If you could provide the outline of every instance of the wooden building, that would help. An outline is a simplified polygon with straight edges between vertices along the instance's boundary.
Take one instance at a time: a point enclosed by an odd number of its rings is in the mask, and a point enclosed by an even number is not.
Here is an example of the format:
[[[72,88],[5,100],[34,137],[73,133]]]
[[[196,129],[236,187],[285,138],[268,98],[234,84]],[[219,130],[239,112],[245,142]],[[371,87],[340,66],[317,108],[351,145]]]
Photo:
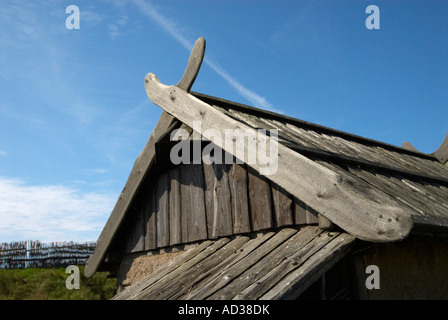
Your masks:
[[[115,299],[418,299],[448,299],[448,136],[436,152],[429,154],[420,153],[408,143],[398,147],[263,110],[190,91],[203,59],[206,41],[201,37],[195,44],[182,80],[175,86],[162,85],[152,73],[145,77],[145,86],[149,99],[164,110],[145,147],[136,160],[126,184],[98,240],[96,248],[86,265],[85,274],[89,277],[99,270],[107,270],[117,277],[118,289]],[[265,128],[263,140],[249,136],[246,144],[238,145],[221,145],[228,161],[222,164],[208,161],[220,150],[213,135],[230,129],[247,132]],[[271,158],[275,158],[276,168],[269,174],[263,174],[263,164],[248,161],[250,139],[258,149],[266,142],[277,147]],[[192,148],[191,162],[173,163],[171,152],[180,143],[172,138],[179,128],[188,133],[181,143]],[[194,122],[201,120],[201,128],[193,130]],[[278,131],[278,137],[269,134],[274,128]],[[193,155],[199,149],[200,157]]]

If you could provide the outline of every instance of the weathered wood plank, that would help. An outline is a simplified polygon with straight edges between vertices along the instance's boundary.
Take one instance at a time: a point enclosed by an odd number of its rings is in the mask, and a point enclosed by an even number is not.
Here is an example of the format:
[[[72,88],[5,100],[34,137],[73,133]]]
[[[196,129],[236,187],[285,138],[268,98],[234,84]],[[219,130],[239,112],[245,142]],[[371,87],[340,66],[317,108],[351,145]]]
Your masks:
[[[347,157],[350,157],[360,159],[364,161],[372,161],[378,164],[388,164],[387,160],[382,157],[375,152],[374,148],[367,146],[361,144],[354,141],[346,140],[340,137],[336,136],[332,136],[325,134],[320,134],[321,137],[326,140],[327,145],[330,147],[330,151],[336,154],[342,154]]]
[[[213,293],[209,291],[207,299],[216,300],[225,300],[234,297],[244,285],[248,283],[253,276],[257,276],[248,271],[252,266],[262,259],[273,250],[274,250],[292,236],[297,233],[297,230],[290,228],[283,228],[277,233],[262,244],[248,256],[244,259],[240,260],[225,271],[226,277],[220,281],[221,284],[228,283],[225,287],[217,287],[215,288],[220,289]]]
[[[145,237],[145,250],[152,250],[157,248],[157,222],[156,224],[157,207],[156,186],[152,186],[148,192],[147,196],[149,200],[145,202],[145,224],[146,228]]]
[[[364,276],[365,278],[366,272],[366,265],[364,261],[364,256],[360,254],[356,254],[352,255],[352,262],[353,260],[352,270],[354,279],[363,279]],[[353,285],[354,287],[355,292],[357,292],[358,296],[357,298],[360,300],[368,300],[368,293],[370,290],[366,288],[365,282],[361,281],[355,281],[357,282]]]
[[[318,224],[320,229],[327,230],[334,228],[335,226],[329,219],[320,214],[318,214]]]
[[[331,136],[338,136],[344,139],[357,142],[371,146],[379,146],[391,150],[401,152],[404,150],[394,145],[393,145],[363,137],[352,134],[301,120],[288,116],[256,108],[246,105],[220,98],[196,92],[191,92],[192,95],[211,105],[220,105],[231,109],[242,114],[252,114],[261,117],[270,119],[284,123],[293,125],[295,127],[303,128],[312,130],[327,134]],[[433,160],[431,156],[419,152],[417,153],[405,151],[407,154],[425,159]]]
[[[270,133],[274,129],[278,130],[278,137],[277,135],[278,142],[284,145],[292,145],[290,144],[296,145],[297,141],[296,137],[291,136],[285,127],[277,125],[278,121],[273,121],[269,119],[266,119],[252,115],[248,114],[240,114],[238,118],[250,124],[255,124],[257,129],[263,129]]]
[[[189,225],[192,218],[192,214],[191,195],[190,191],[191,173],[190,166],[186,164],[180,165],[180,180],[181,202],[181,232],[182,242],[185,243],[189,242]]]
[[[132,243],[130,252],[136,252],[143,251],[144,249],[145,240],[144,236],[145,232],[144,217],[144,212],[142,207],[143,203],[139,198],[135,206],[131,211],[133,216],[134,224],[133,230],[131,231]]]
[[[182,235],[182,242],[191,242],[207,238],[206,205],[204,195],[205,184],[204,179],[204,175],[201,164],[183,164],[180,168],[180,177],[181,205],[182,217],[181,215]]]
[[[206,210],[205,208],[204,191],[205,187],[204,180],[204,176],[201,164],[189,164],[191,172],[190,176],[191,178],[190,184],[191,206],[192,213],[190,223],[188,229],[188,237],[189,241],[195,241],[205,239],[207,238]]]
[[[200,36],[196,41],[189,58],[186,69],[182,78],[176,86],[183,89],[189,92],[196,78],[201,66],[203,59],[205,51],[206,43],[204,38]]]
[[[275,226],[280,227],[293,224],[292,199],[282,188],[275,184],[272,184],[273,208],[275,220]]]
[[[313,227],[308,227],[289,240],[290,246],[283,247],[271,253],[271,257],[267,258],[265,265],[261,266],[260,265],[254,266],[253,271],[256,276],[252,281],[245,286],[240,289],[235,292],[241,292],[233,298],[236,299],[257,299],[276,284],[280,280],[292,270],[301,264],[323,247],[333,240],[339,233],[325,233],[319,234],[320,230]]]
[[[85,266],[84,273],[86,277],[91,277],[96,271],[100,263],[101,263],[108,248],[132,201],[138,190],[145,175],[154,162],[155,156],[155,143],[177,119],[165,112],[163,112],[146,145],[136,160],[123,190],[109,218],[98,239],[94,254],[90,257]]]
[[[155,275],[158,279],[155,283],[152,279],[148,279],[152,284],[148,286],[138,295],[133,298],[136,300],[141,300],[139,299],[150,300],[159,299],[160,296],[163,295],[166,288],[166,284],[172,281],[177,281],[179,276],[183,277],[184,274],[193,267],[217,251],[222,247],[227,244],[231,239],[224,237],[214,242],[189,260],[185,262],[184,261],[169,273],[164,273],[162,269],[163,276],[161,277]]]
[[[169,211],[170,233],[170,245],[178,244],[182,242],[182,236],[181,213],[181,204],[180,181],[180,172],[178,168],[169,170],[170,185],[169,202]]]
[[[318,218],[317,213],[316,213],[304,203],[296,199],[294,199],[293,207],[294,207],[294,217],[295,224],[301,225],[304,224],[314,224],[318,223]]]
[[[215,175],[214,171],[213,164],[209,164],[204,161],[203,162],[204,182],[205,186],[204,191],[204,197],[206,212],[207,228],[207,232],[210,238],[216,237],[215,232],[215,224],[216,226],[215,219],[216,219],[214,202],[215,202],[214,190],[215,184]],[[209,158],[209,155],[204,156]]]
[[[144,243],[141,238],[143,237],[143,218],[142,211],[139,210],[140,203],[140,199],[136,199],[133,204],[132,208],[129,209],[129,214],[123,227],[125,238],[127,239],[126,248],[125,252],[128,253],[140,251],[144,249]]]
[[[294,139],[304,145],[311,148],[318,149],[320,145],[313,141],[315,140],[309,138],[309,134],[307,129],[299,127],[289,123],[286,123],[286,128],[291,132],[295,133]]]
[[[234,292],[233,299],[255,299],[265,292],[265,286],[269,287],[272,282],[270,278],[266,281],[266,277],[274,273],[281,275],[282,266],[286,260],[296,256],[298,252],[302,252],[307,253],[312,252],[315,247],[316,239],[320,239],[321,230],[314,227],[305,227],[290,238],[283,244],[268,254],[262,261],[255,264],[243,274],[240,277],[242,281],[237,284],[240,286],[234,286]]]
[[[234,234],[233,233],[232,216],[231,195],[228,176],[229,165],[223,164],[219,164],[213,163],[214,175],[214,180],[213,197],[214,203],[212,235],[216,237]]]
[[[307,221],[307,215],[306,204],[300,201],[296,200],[294,202],[293,208],[294,206],[294,216],[295,224],[298,225],[308,224]]]
[[[395,177],[378,174],[374,174],[366,170],[359,170],[352,168],[348,168],[351,173],[384,190],[393,197],[401,201],[415,210],[415,213],[419,212],[423,216],[445,218],[448,214],[448,207],[444,204],[447,194],[441,194],[438,196],[434,193],[428,192],[431,188],[430,184],[425,185],[425,188],[419,188],[415,182],[409,181],[405,182]]]
[[[448,203],[441,199],[446,199],[448,194],[448,187],[438,184],[434,184],[424,183],[420,181],[413,181],[408,179],[402,178],[402,182],[404,183],[414,190],[418,192],[423,196],[430,199],[438,204],[442,206],[446,209],[448,209]]]
[[[186,251],[182,254],[176,257],[171,261],[163,268],[159,268],[149,275],[143,278],[137,282],[133,285],[133,290],[125,290],[116,295],[112,300],[124,300],[128,299],[133,300],[142,295],[145,290],[147,290],[152,285],[157,282],[165,276],[196,257],[202,252],[206,252],[205,250],[213,244],[213,241],[207,240],[197,244],[192,248]],[[196,259],[193,264],[198,261]]]
[[[124,248],[126,253],[130,253],[133,249],[136,243],[135,244],[136,239],[135,238],[134,233],[136,226],[136,222],[134,217],[129,216],[125,221],[122,228],[123,230],[124,238],[126,242],[125,246]]]
[[[275,172],[270,172],[269,179],[283,188],[292,195],[300,199],[342,228],[363,240],[379,242],[393,241],[405,238],[409,233],[413,224],[408,209],[392,201],[387,205],[370,201],[374,193],[376,197],[385,198],[389,197],[384,192],[379,194],[345,172],[337,172],[310,159],[278,143],[278,160]],[[194,121],[201,121],[201,134],[209,139],[213,136],[208,129],[217,129],[223,132],[227,130],[254,130],[244,124],[231,118],[195,97],[176,87],[162,85],[155,75],[149,73],[145,78],[145,88],[149,98],[156,104],[189,126],[193,126]],[[248,163],[249,148],[251,144],[245,143],[230,147],[224,146],[225,151],[243,154],[245,158],[241,159],[258,173],[264,171],[266,166],[260,163]],[[255,133],[251,139],[255,145],[266,142],[275,143],[270,137],[258,140]],[[380,224],[376,223],[378,212],[382,212],[388,222]],[[358,192],[361,187],[363,192]]]
[[[297,257],[300,261],[289,260],[284,262],[292,269],[288,275],[276,283],[275,286],[260,297],[261,300],[288,299],[295,299],[309,287],[313,283],[333,266],[342,258],[347,254],[354,244],[354,237],[348,234],[343,233],[336,237],[312,255],[308,259],[304,260]]]
[[[156,217],[157,225],[157,247],[164,247],[169,245],[170,241],[170,236],[169,232],[170,228],[169,215],[169,186],[170,188],[168,172],[163,172],[159,177],[156,189],[157,189],[157,219]]]
[[[442,177],[446,178],[446,174],[441,174],[436,162],[427,157],[418,157],[405,153],[398,153],[396,148],[390,149],[385,146],[381,147],[382,144],[368,145],[355,141],[349,139],[345,139],[337,135],[329,135],[325,133],[317,133],[311,130],[306,130],[299,128],[287,123],[286,127],[298,133],[295,141],[302,142],[304,137],[314,139],[318,137],[325,140],[324,144],[329,151],[335,154],[340,154],[346,157],[358,159],[368,163],[376,163],[381,167],[389,168],[388,170],[393,169],[397,171],[412,172],[416,174],[428,176],[429,172],[432,177]],[[273,122],[277,122],[275,119]]]
[[[174,299],[178,296],[190,290],[199,277],[200,277],[205,273],[212,269],[239,250],[242,246],[248,242],[250,238],[247,236],[239,236],[234,239],[222,247],[217,251],[182,273],[180,281],[176,278],[164,283],[164,287],[162,291],[156,292],[153,297],[145,297],[145,299],[152,299],[150,298],[165,300],[170,299]]]
[[[441,174],[433,165],[438,162],[426,159],[422,159],[393,151],[387,150],[376,146],[376,151],[384,157],[388,158],[390,162],[395,164],[395,167],[403,168],[406,171],[411,171],[423,176],[430,176],[447,178],[447,174]]]
[[[297,134],[295,137],[300,140],[307,139],[307,142],[312,144],[319,150],[325,150],[331,153],[345,156],[345,157],[361,159],[365,161],[373,161],[376,163],[387,163],[385,159],[380,156],[371,148],[355,141],[351,140],[346,140],[336,135],[330,135],[312,130],[307,130],[292,125],[288,123],[286,127],[293,132]]]
[[[250,232],[250,220],[249,207],[248,188],[248,184],[247,171],[245,165],[233,163],[229,172],[229,180],[232,202],[232,209],[233,231],[234,234]]]
[[[252,169],[248,169],[248,183],[249,193],[250,209],[251,219],[253,231],[257,231],[273,227],[272,216],[271,190],[268,182],[266,178],[261,176],[256,172],[255,173]]]
[[[204,170],[206,188],[205,189],[205,196],[207,215],[208,232],[210,237],[225,236],[250,231],[249,222],[246,179],[246,171],[241,167],[235,168],[236,164],[231,165],[214,163],[210,164],[210,155],[205,155],[205,160],[203,164]]]
[[[251,115],[247,115],[247,117],[246,117],[239,112],[229,108],[228,113],[230,113],[233,118],[237,119],[237,120],[247,124],[249,126],[254,129],[256,129],[260,128],[260,124],[257,120],[256,122],[256,117],[255,117]]]
[[[240,270],[244,271],[244,269],[237,266],[237,263],[245,259],[256,250],[260,246],[274,235],[276,233],[271,231],[272,232],[267,232],[251,240],[245,245],[243,250],[239,250],[233,255],[209,271],[205,273],[199,278],[196,281],[193,285],[195,289],[178,297],[181,299],[192,300],[203,300],[230,282],[239,275],[235,270]]]
[[[316,145],[310,149],[304,139],[308,135],[307,131],[293,126],[287,122],[286,126],[302,133],[295,136],[293,143],[286,143],[285,145],[300,153],[304,152],[304,155],[312,155],[322,159],[327,158],[334,159],[341,163],[352,163],[359,164],[366,167],[402,174],[409,177],[418,179],[422,178],[429,181],[446,181],[446,174],[438,162],[425,157],[417,157],[404,153],[398,153],[385,148],[372,145],[364,145],[355,141],[350,140],[346,140],[336,135],[330,135],[323,133],[319,133],[321,139],[325,139],[325,143],[331,150],[326,151],[320,146]],[[274,124],[279,121],[273,120]],[[279,143],[283,143],[280,138]]]

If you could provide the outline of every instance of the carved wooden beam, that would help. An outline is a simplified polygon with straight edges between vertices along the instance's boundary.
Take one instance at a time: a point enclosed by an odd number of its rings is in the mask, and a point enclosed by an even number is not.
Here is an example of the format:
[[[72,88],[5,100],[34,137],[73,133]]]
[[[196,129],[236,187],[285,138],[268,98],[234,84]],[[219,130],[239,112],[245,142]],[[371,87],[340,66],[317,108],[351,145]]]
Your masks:
[[[435,151],[435,152],[428,154],[433,156],[439,160],[442,164],[444,164],[448,162],[448,133],[447,133],[440,147]],[[413,151],[420,152],[410,143],[406,141],[402,144],[402,148]]]
[[[448,133],[447,133],[441,145],[436,151],[432,153],[442,164],[445,164],[448,160]]]
[[[404,149],[416,152],[421,152],[419,151],[410,143],[406,141],[407,142],[403,142],[401,146]]]
[[[206,43],[204,38],[202,37],[197,39],[190,55],[186,69],[182,78],[176,86],[180,88],[188,92],[189,92],[196,78],[201,66],[203,59],[205,51]]]

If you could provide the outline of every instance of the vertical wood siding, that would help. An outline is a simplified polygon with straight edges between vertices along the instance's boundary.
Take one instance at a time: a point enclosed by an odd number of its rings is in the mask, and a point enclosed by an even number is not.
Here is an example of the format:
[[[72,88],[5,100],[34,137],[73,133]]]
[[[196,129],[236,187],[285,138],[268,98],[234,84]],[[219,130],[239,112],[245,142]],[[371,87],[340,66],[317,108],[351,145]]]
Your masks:
[[[121,231],[128,233],[122,235],[128,239],[127,253],[131,252],[146,251],[195,241],[251,232],[290,225],[313,224],[318,224],[318,215],[299,200],[294,198],[269,180],[248,168],[243,164],[203,164],[182,164],[174,168],[168,169],[151,178],[151,186],[143,188],[136,199],[126,227]]]

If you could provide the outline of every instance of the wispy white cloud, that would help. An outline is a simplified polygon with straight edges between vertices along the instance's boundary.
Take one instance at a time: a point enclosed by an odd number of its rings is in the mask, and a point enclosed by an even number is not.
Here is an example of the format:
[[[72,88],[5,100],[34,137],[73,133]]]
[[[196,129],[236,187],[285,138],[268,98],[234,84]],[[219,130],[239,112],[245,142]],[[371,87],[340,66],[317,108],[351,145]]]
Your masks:
[[[126,16],[121,16],[121,17],[115,20],[114,23],[109,23],[108,26],[109,34],[112,39],[114,39],[119,36],[124,34],[122,30],[126,25],[128,21],[128,17]]]
[[[193,47],[193,43],[184,37],[182,31],[175,22],[169,19],[157,11],[154,5],[146,2],[142,0],[131,0],[141,11],[145,15],[155,22],[160,26],[167,32],[179,43],[185,48],[189,50]]]
[[[88,173],[99,174],[103,174],[109,172],[109,169],[103,168],[97,168],[95,169],[89,169],[85,171]]]
[[[73,57],[70,50],[61,43],[62,36],[67,30],[56,27],[56,23],[65,17],[65,11],[60,11],[58,19],[53,12],[54,8],[48,5],[40,11],[37,4],[32,2],[21,4],[11,2],[3,6],[0,22],[0,28],[5,31],[0,38],[0,44],[2,48],[0,52],[0,59],[1,77],[8,81],[10,85],[19,88],[24,86],[20,83],[29,83],[21,98],[32,95],[36,106],[44,105],[56,111],[70,116],[81,122],[88,121],[89,108],[81,107],[79,103],[72,103],[70,98],[77,95],[70,82],[70,78],[77,73],[68,63]],[[25,113],[22,106],[17,106],[12,112]],[[86,12],[87,19],[99,19]]]
[[[96,240],[108,217],[116,199],[111,194],[95,193],[82,193],[75,189],[62,185],[31,185],[19,179],[0,177],[0,218],[1,222],[0,229],[1,241],[36,239],[43,241],[63,241],[70,240],[77,241]]]
[[[8,152],[1,150],[0,151],[0,156],[7,156],[8,154]]]
[[[271,103],[269,103],[267,99],[252,91],[248,89],[229,74],[218,64],[214,62],[207,58],[204,58],[204,62],[211,68],[216,72],[223,78],[233,87],[245,98],[253,104],[254,106],[273,111],[281,113],[281,111],[273,107]]]
[[[82,9],[84,10],[80,11],[80,18],[83,23],[86,22],[90,24],[95,24],[103,22],[107,17],[105,14],[97,12],[90,10]]]
[[[173,38],[187,50],[191,50],[194,44],[183,35],[182,29],[177,24],[160,13],[155,6],[143,0],[132,0],[133,3],[139,8],[141,12],[159,25]],[[271,103],[268,102],[266,98],[247,88],[233,77],[221,66],[217,63],[212,61],[211,59],[205,58],[204,62],[221,77],[240,94],[252,104],[257,107],[277,112],[281,112],[274,108]]]

